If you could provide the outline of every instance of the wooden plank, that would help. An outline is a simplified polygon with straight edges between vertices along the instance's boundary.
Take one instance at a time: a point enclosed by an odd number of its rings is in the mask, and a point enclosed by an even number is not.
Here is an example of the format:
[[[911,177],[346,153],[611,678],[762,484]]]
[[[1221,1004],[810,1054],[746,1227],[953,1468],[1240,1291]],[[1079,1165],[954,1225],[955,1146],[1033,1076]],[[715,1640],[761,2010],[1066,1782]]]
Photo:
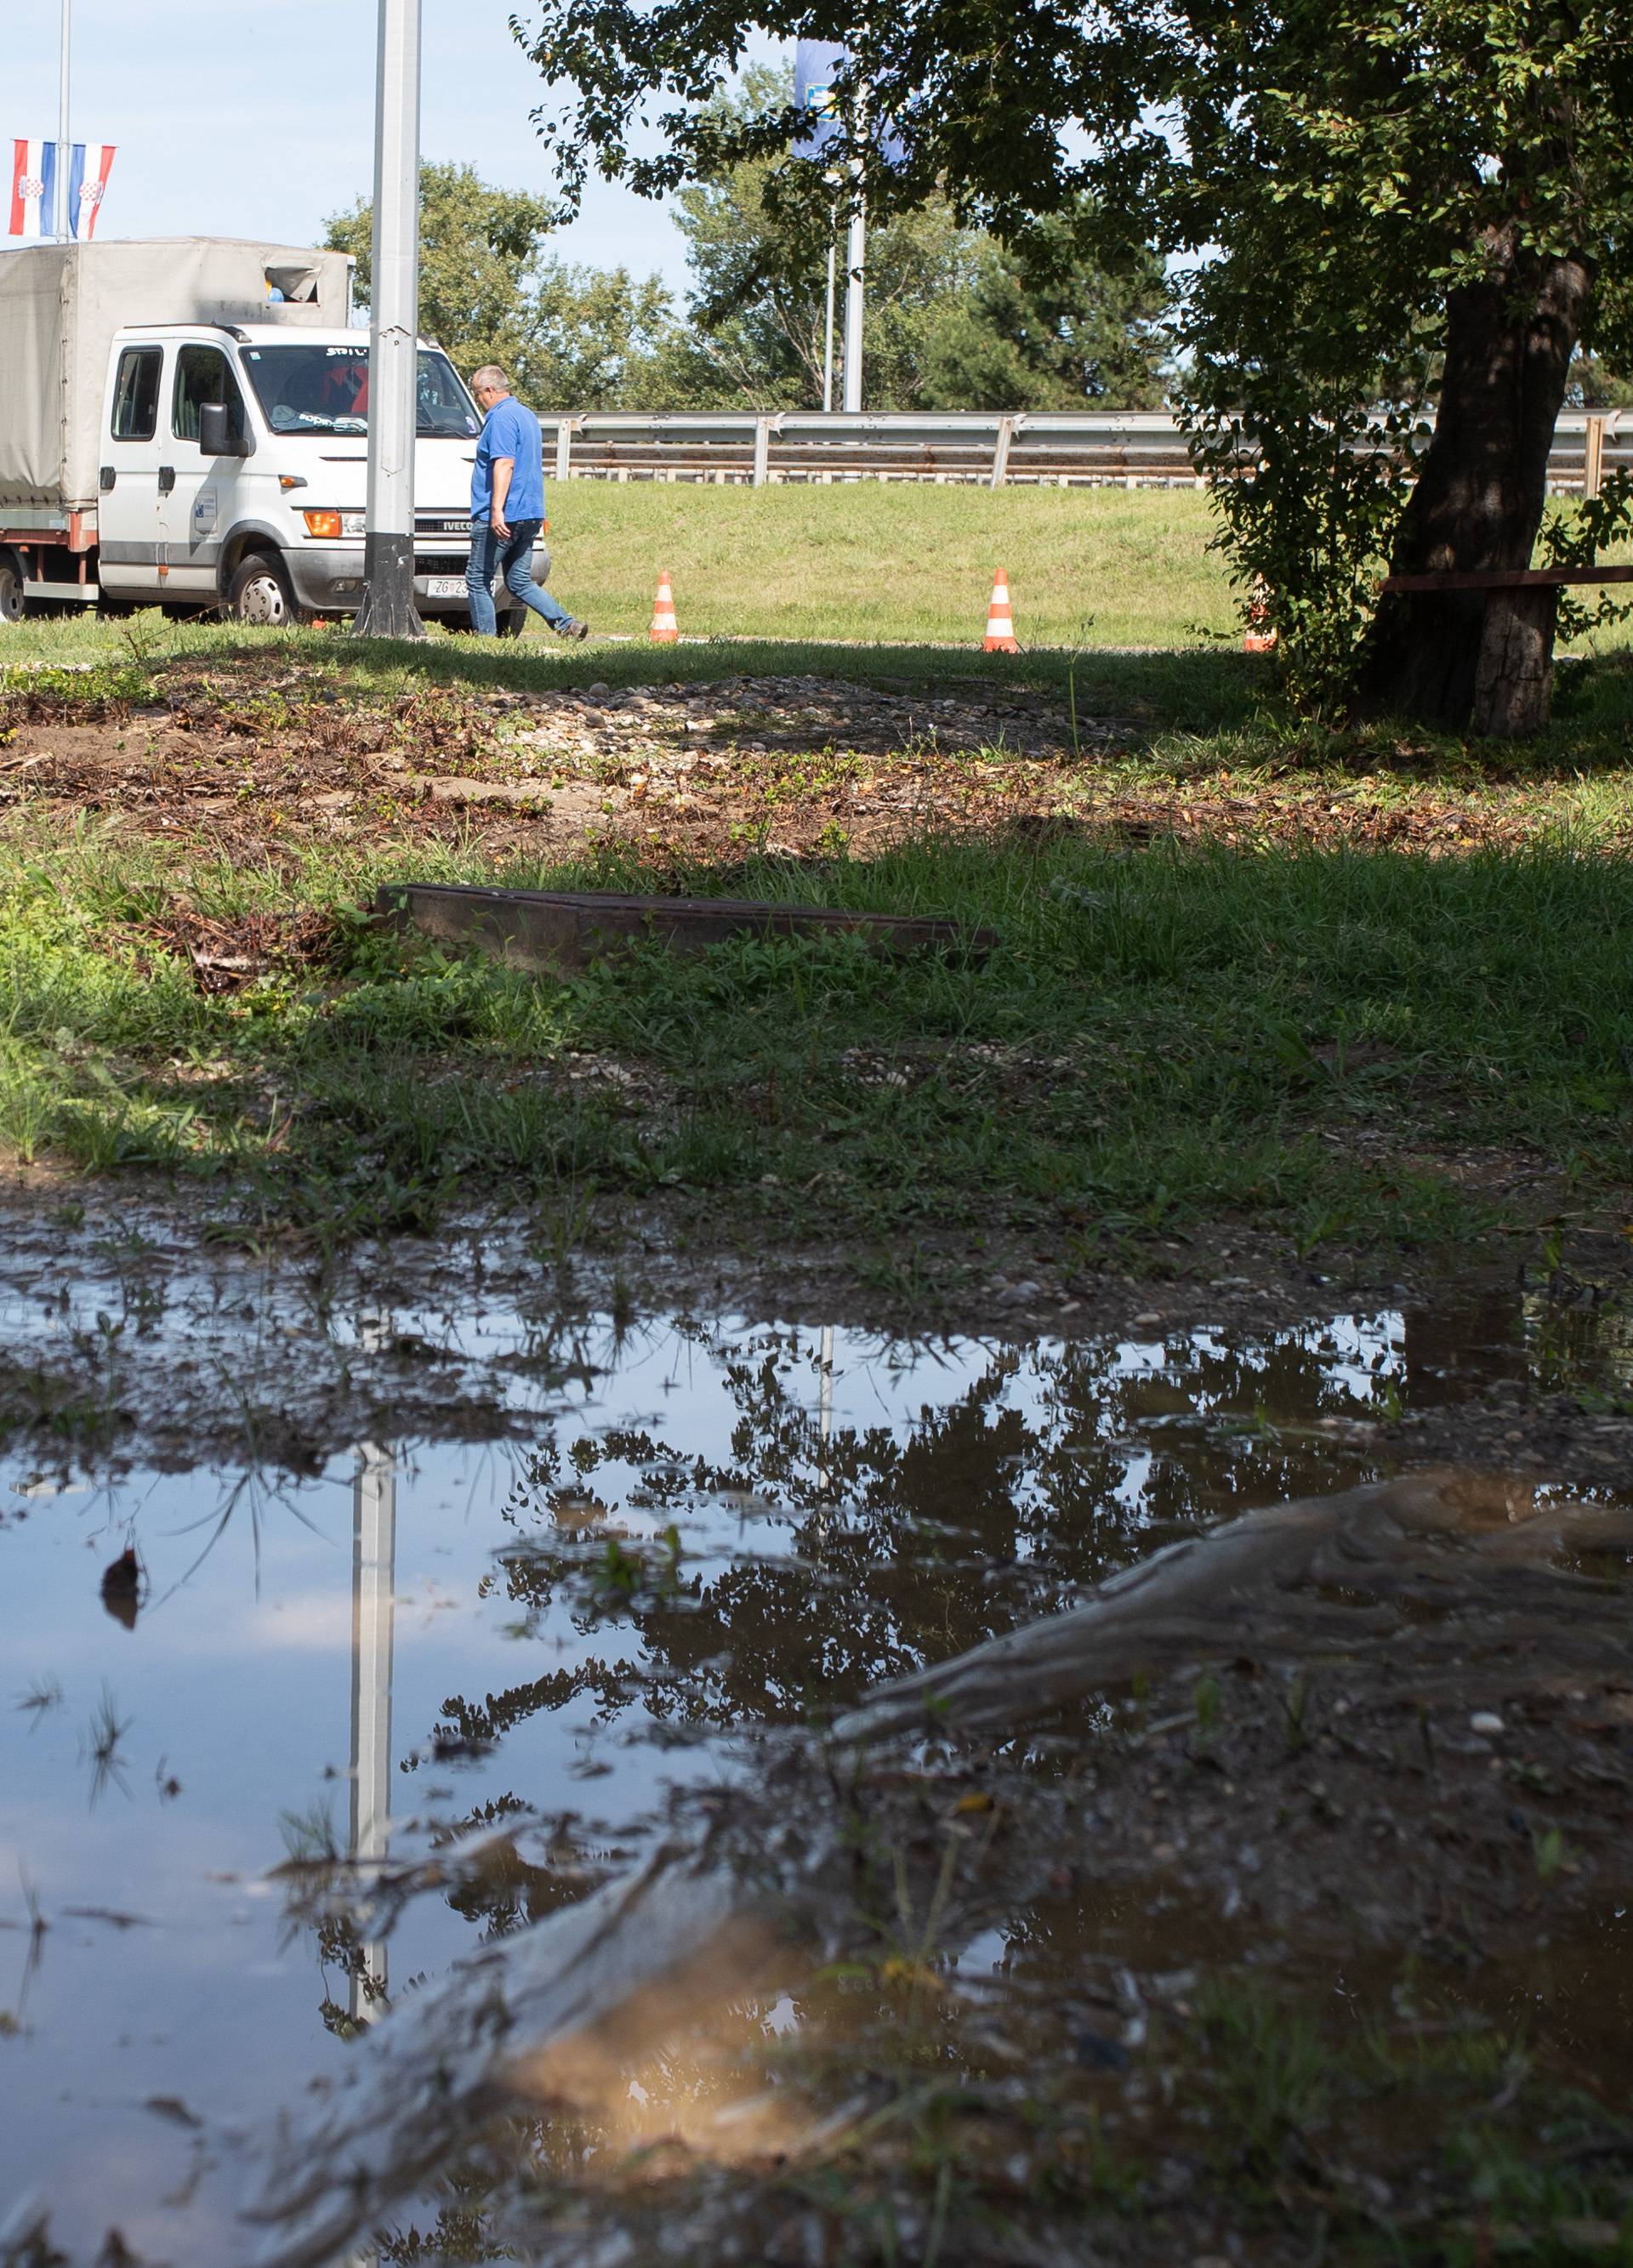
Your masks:
[[[1633,581],[1633,565],[1600,565],[1593,568],[1497,571],[1390,575],[1380,586],[1384,593],[1422,591],[1455,592],[1572,585],[1592,586]]]
[[[376,916],[449,945],[479,946],[514,967],[543,974],[573,975],[622,946],[658,940],[677,952],[694,952],[738,935],[861,936],[873,950],[891,956],[920,950],[956,951],[983,958],[998,942],[995,932],[942,919],[724,899],[653,896],[612,893],[554,893],[412,882],[386,884],[376,893]]]

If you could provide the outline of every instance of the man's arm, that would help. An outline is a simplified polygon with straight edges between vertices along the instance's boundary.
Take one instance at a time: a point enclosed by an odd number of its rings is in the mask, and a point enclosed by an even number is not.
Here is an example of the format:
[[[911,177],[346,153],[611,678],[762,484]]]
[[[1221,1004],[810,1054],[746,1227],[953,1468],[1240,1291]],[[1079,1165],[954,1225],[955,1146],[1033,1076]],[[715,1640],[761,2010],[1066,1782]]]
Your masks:
[[[507,457],[493,459],[491,465],[492,498],[490,518],[491,526],[501,540],[507,540],[511,532],[505,516],[504,509],[514,475],[514,459]]]

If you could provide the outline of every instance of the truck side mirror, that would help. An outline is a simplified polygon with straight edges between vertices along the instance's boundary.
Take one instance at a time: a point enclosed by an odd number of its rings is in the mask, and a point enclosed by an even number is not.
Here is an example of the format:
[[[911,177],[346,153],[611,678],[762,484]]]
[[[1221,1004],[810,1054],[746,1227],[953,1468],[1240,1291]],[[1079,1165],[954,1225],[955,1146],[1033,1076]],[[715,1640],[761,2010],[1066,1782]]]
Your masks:
[[[229,407],[224,402],[202,403],[199,411],[199,446],[203,454],[209,457],[248,457],[253,449],[248,434],[234,434],[232,430]]]

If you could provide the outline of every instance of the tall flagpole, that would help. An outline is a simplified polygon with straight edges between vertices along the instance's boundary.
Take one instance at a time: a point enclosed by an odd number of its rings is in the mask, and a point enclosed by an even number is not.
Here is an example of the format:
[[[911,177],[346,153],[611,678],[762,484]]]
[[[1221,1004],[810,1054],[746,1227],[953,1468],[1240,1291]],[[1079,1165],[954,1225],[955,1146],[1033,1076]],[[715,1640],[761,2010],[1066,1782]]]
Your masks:
[[[419,155],[421,0],[380,0],[373,215],[373,218],[368,466],[364,600],[354,625],[356,636],[417,639],[425,635],[416,609],[414,588],[414,458],[417,402]]]
[[[69,178],[71,171],[70,82],[71,0],[62,0],[60,49],[59,131],[56,156],[55,231],[58,239],[66,242],[70,239]]]

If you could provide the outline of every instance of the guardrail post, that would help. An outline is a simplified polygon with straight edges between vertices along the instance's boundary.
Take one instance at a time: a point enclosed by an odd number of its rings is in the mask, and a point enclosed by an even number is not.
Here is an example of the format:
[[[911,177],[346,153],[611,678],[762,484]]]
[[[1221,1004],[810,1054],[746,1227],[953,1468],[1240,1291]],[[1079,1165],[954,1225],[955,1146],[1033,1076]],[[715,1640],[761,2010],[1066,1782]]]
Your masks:
[[[557,481],[565,482],[571,477],[571,449],[573,434],[578,423],[576,419],[564,416],[558,421],[556,438],[555,477]]]
[[[766,485],[769,466],[769,452],[772,419],[768,415],[756,417],[753,462],[752,485],[757,489]]]
[[[1585,500],[1595,499],[1600,497],[1602,486],[1605,417],[1590,414],[1585,422],[1583,493]]]
[[[1015,421],[1011,416],[1000,416],[995,440],[990,482],[991,490],[996,490],[1005,484]]]

